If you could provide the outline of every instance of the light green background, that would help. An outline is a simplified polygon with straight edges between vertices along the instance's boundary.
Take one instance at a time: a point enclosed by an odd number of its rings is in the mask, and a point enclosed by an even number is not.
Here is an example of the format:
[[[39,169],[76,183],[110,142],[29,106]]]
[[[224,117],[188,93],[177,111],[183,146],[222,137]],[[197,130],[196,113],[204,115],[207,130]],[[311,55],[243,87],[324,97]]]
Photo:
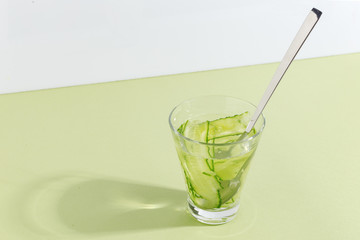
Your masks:
[[[185,195],[185,186],[167,122],[168,114],[174,106],[185,99],[199,95],[220,94],[239,97],[258,103],[277,66],[277,63],[227,69],[82,86],[3,95],[0,98],[0,239],[13,240],[97,239],[101,240],[124,239],[322,239],[331,240],[360,239],[360,129],[359,125],[360,81],[360,53],[296,61],[292,65],[265,110],[267,125],[249,173],[242,197],[240,212],[235,221],[219,226],[208,226],[198,223],[184,213]]]

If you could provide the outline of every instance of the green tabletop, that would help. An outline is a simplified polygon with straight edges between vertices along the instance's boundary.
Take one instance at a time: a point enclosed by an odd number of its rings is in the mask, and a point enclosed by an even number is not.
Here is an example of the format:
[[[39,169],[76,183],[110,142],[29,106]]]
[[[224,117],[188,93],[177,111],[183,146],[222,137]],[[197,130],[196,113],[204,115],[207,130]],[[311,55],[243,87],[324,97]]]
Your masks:
[[[264,112],[267,124],[243,192],[239,214],[234,221],[224,225],[209,226],[198,223],[184,212],[186,196],[185,185],[168,124],[168,115],[175,105],[188,98],[202,95],[217,94],[240,97],[257,104],[266,88],[276,68],[276,63],[133,80],[1,95],[0,104],[0,239],[8,240],[147,239],[293,239],[323,239],[329,240],[360,239],[360,110],[360,53],[295,61],[288,71]]]

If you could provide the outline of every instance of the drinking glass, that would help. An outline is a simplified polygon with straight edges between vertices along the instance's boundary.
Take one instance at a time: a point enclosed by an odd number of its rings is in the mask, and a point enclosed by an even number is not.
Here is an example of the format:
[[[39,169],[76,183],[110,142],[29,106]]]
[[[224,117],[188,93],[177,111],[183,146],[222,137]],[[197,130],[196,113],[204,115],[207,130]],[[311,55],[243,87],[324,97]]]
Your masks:
[[[225,96],[203,96],[184,101],[173,109],[169,117],[169,122],[178,155],[184,175],[185,179],[188,196],[187,203],[187,208],[193,217],[202,223],[211,224],[223,224],[233,219],[237,214],[239,207],[240,194],[243,187],[250,164],[255,152],[265,125],[265,119],[263,115],[260,116],[248,137],[239,141],[236,137],[242,135],[238,133],[231,134],[232,141],[221,141],[220,137],[211,139],[204,135],[205,141],[201,141],[195,140],[190,137],[199,134],[205,134],[206,131],[197,133],[191,133],[184,134],[184,129],[187,124],[198,124],[199,127],[193,129],[204,129],[211,124],[218,128],[230,129],[235,120],[235,116],[247,112],[246,116],[240,119],[245,128],[256,108],[253,104],[237,98]],[[221,121],[215,121],[218,119],[224,119]],[[228,139],[227,136],[221,139]],[[220,122],[222,126],[217,126]]]

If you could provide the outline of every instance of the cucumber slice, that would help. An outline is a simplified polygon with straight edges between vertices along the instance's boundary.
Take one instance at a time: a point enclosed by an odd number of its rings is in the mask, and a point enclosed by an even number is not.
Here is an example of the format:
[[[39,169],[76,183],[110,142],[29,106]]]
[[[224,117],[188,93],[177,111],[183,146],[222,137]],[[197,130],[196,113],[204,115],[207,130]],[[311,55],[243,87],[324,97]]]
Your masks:
[[[239,157],[225,159],[217,160],[215,162],[215,171],[218,176],[223,180],[230,180],[235,178],[238,174],[241,169],[248,159],[251,158],[254,152],[254,149],[249,152]]]
[[[215,143],[226,143],[232,141],[236,141],[241,134],[245,132],[247,124],[249,121],[249,114],[250,113],[246,112],[239,115],[235,115],[230,117],[222,118],[212,121],[210,121],[210,129],[208,139],[210,141],[215,140]]]
[[[235,115],[230,117],[215,119],[217,120],[201,122],[197,121],[187,121],[178,128],[178,132],[182,134],[186,137],[193,140],[206,143],[210,142],[221,143],[225,143],[229,141],[235,141],[243,132],[244,134],[248,121],[249,123],[249,114],[250,113],[246,112],[239,115]]]
[[[183,168],[190,197],[194,204],[203,209],[210,209],[219,208],[225,205],[236,194],[237,190],[229,187],[229,181],[237,177],[244,165],[251,157],[254,151],[253,150],[239,157],[230,158],[234,150],[232,146],[216,146],[198,144],[185,141],[181,144],[177,144],[177,149],[181,163]],[[202,122],[189,120],[185,122],[178,128],[178,132],[193,140],[206,143],[227,143],[236,141],[240,135],[244,133],[249,119],[249,112],[215,120]],[[256,134],[253,130],[250,134]]]
[[[220,187],[219,181],[216,176],[214,172],[210,170],[209,166],[211,167],[213,160],[207,159],[202,158],[188,154],[187,152],[181,151],[180,152],[178,148],[179,157],[181,164],[183,168],[186,182],[190,197],[194,204],[204,209],[211,209],[219,206],[218,190]]]

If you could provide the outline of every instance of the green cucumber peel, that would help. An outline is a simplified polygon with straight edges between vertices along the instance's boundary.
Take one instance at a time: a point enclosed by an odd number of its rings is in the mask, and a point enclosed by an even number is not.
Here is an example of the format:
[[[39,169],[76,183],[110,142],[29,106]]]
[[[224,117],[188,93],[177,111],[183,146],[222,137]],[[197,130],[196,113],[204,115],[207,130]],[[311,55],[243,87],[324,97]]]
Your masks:
[[[189,121],[188,119],[187,121],[180,126],[177,131],[181,134],[183,134],[187,125]]]
[[[215,168],[214,167],[214,160],[211,159],[210,163],[209,164],[209,159],[205,159],[206,164],[208,167],[210,171],[214,172]]]
[[[199,198],[203,199],[205,198],[198,193],[197,192],[193,186],[190,179],[187,175],[185,171],[184,171],[186,182],[189,191],[193,197],[194,198]]]
[[[213,175],[206,172],[203,172],[201,173],[207,176],[211,176],[209,177],[213,176]]]
[[[220,208],[222,204],[221,193],[220,195],[220,190],[217,190],[217,194],[219,202],[217,208]]]

